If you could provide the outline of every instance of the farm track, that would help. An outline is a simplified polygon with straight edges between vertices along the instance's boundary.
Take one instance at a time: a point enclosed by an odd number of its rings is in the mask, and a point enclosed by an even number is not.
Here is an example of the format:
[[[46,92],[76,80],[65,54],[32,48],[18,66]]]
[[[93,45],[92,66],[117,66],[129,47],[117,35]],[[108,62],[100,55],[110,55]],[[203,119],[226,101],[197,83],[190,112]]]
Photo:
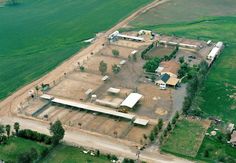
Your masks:
[[[39,85],[42,83],[51,83],[59,78],[64,76],[64,74],[73,71],[76,67],[78,62],[81,62],[87,59],[87,57],[91,57],[91,52],[95,53],[102,49],[103,45],[106,41],[108,35],[117,30],[125,26],[136,17],[150,9],[170,0],[156,0],[151,3],[139,9],[128,17],[122,21],[97,38],[93,44],[82,50],[67,60],[57,67],[55,69],[39,79],[25,86],[14,93],[4,100],[0,102],[0,122],[4,124],[12,124],[17,121],[21,124],[21,128],[33,129],[34,130],[42,133],[49,134],[48,129],[48,122],[42,121],[36,119],[30,120],[25,117],[17,117],[17,109],[18,105],[26,99],[28,95],[28,91],[32,89],[37,85]],[[126,157],[136,158],[136,151],[129,141],[119,140],[113,138],[98,134],[92,133],[88,131],[77,130],[75,131],[67,126],[64,141],[70,144],[98,149],[104,152],[112,153]],[[145,151],[141,153],[140,158],[145,160],[149,162],[168,163],[174,162],[179,163],[189,162],[189,161],[173,156],[161,154],[156,150],[154,151]]]

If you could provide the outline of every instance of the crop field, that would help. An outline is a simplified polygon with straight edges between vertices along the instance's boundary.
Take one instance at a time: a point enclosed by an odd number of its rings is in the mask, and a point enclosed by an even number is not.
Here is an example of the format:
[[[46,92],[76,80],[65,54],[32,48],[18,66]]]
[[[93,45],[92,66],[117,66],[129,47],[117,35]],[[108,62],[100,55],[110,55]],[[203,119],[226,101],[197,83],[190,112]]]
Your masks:
[[[205,18],[205,17],[220,16],[228,16],[235,15],[236,13],[235,7],[236,5],[236,1],[234,0],[223,0],[225,1],[219,0],[179,0],[177,1],[170,1],[154,8],[143,14],[130,23],[130,25],[132,25],[136,27],[140,27],[154,25],[168,24],[172,24],[176,23],[179,24],[185,22],[191,22],[195,20],[199,20]]]
[[[63,61],[72,55],[86,45],[82,41],[89,38],[94,37],[96,33],[106,30],[128,15],[139,7],[146,4],[152,0],[127,0],[123,1],[117,0],[89,0],[65,1],[61,0],[55,1],[51,0],[45,1],[21,0],[19,5],[15,6],[0,7],[0,46],[0,89],[0,99],[4,98],[23,85],[41,76],[54,68]]]
[[[182,155],[191,157],[195,157],[196,156],[201,145],[203,139],[208,128],[210,123],[202,121],[194,120],[183,119],[178,122],[173,132],[167,140],[167,142],[162,146],[161,150],[172,153],[178,155]]]
[[[157,18],[150,16],[150,19],[158,20],[160,23],[162,19],[166,19],[167,22],[162,23],[162,25],[150,23],[144,22],[143,26],[138,26],[141,24],[133,24],[137,28],[144,28],[151,29],[157,32],[169,35],[175,35],[181,37],[196,39],[212,40],[217,41],[223,41],[226,45],[226,46],[223,52],[211,68],[211,69],[204,84],[204,87],[200,94],[200,108],[207,114],[219,117],[226,121],[230,121],[236,123],[236,75],[236,31],[231,29],[236,29],[236,13],[235,9],[236,5],[236,1],[232,0],[223,1],[213,0],[202,0],[196,1],[192,0],[187,2],[187,0],[175,1],[179,4],[175,6],[175,10],[169,14],[168,18]],[[184,12],[189,12],[181,17],[173,13],[187,5],[188,6],[204,5],[207,7],[202,7],[200,13],[204,13],[206,17],[199,17],[192,7],[186,7]],[[165,12],[168,16],[168,11],[172,9],[171,4],[167,3],[162,5],[158,12]],[[220,10],[216,7],[220,4],[221,5]],[[186,22],[180,23],[181,19]],[[190,21],[189,17],[193,17]],[[175,23],[177,19],[179,23]],[[217,11],[213,10],[217,8]],[[147,12],[146,14],[151,13]]]
[[[22,153],[27,152],[31,149],[29,148],[35,148],[38,152],[40,154],[48,147],[42,144],[39,144],[39,143],[17,137],[11,137],[8,141],[6,145],[0,145],[0,160],[2,159],[6,161],[12,162],[16,162],[17,161],[17,157]]]

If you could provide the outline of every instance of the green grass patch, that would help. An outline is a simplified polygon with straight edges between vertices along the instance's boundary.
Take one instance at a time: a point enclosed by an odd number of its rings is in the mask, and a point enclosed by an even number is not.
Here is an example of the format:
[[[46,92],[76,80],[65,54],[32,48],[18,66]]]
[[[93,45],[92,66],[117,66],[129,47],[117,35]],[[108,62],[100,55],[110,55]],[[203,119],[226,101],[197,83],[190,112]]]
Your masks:
[[[161,148],[162,151],[175,154],[178,155],[190,157],[195,157],[200,147],[206,131],[206,128],[204,128],[201,122],[202,121],[197,121],[193,120],[181,119],[177,124],[175,128],[171,134],[168,138],[166,142]]]
[[[31,149],[29,148],[34,148],[38,151],[39,155],[41,152],[47,148],[47,146],[30,140],[22,139],[24,138],[14,137],[10,137],[10,139],[8,140],[6,145],[0,145],[0,161],[2,158],[2,160],[15,162],[17,161],[17,157],[22,153],[27,152]]]
[[[59,0],[55,1],[51,0],[43,1],[25,0],[21,0],[19,5],[13,6],[8,6],[0,8],[0,46],[0,99],[4,98],[15,91],[19,87],[36,79],[54,68],[63,61],[71,56],[85,46],[82,41],[89,38],[94,37],[96,33],[106,30],[138,8],[152,1],[153,0],[127,0],[123,1],[117,0],[83,0],[69,1]]]
[[[61,163],[99,163],[108,163],[111,161],[106,158],[106,157],[102,155],[98,157],[94,156],[92,156],[89,154],[84,154],[81,149],[75,147],[63,145],[59,145],[51,151],[47,157],[43,160],[40,162],[47,163],[58,163],[58,161]]]
[[[208,162],[212,162],[214,160],[218,160],[223,157],[226,159],[229,159],[229,157],[235,161],[236,161],[236,153],[235,151],[236,149],[234,148],[229,144],[223,143],[218,140],[217,139],[216,137],[212,137],[206,136],[204,139],[204,140],[196,158],[196,159],[201,160]],[[209,152],[209,156],[207,157],[204,156],[207,149]]]

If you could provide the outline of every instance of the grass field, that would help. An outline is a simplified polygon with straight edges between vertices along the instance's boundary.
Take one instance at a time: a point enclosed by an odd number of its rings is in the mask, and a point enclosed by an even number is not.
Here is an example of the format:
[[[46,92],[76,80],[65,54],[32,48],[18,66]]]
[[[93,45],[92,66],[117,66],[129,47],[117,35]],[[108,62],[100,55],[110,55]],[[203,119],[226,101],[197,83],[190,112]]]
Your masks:
[[[166,152],[173,153],[173,154],[185,156],[194,157],[196,156],[200,147],[206,131],[207,129],[202,125],[201,121],[195,121],[183,119],[178,122],[177,125],[174,130],[171,134],[167,141],[161,148],[161,150]]]
[[[216,136],[205,136],[204,133],[205,133],[207,129],[203,127],[203,126],[200,121],[196,122],[191,121],[187,120],[182,120],[178,122],[177,121],[177,126],[174,130],[173,132],[167,140],[167,141],[161,148],[162,151],[173,154],[178,156],[188,158],[186,159],[196,160],[204,162],[217,162],[220,158],[224,158],[226,163],[229,159],[232,160],[236,161],[236,155],[235,148],[231,147],[231,145],[230,144],[226,144],[226,142],[222,143],[217,137],[219,133],[218,131]],[[206,150],[210,153],[209,154],[208,156],[204,155]],[[208,133],[213,130],[212,128],[208,130]]]
[[[58,145],[53,151],[49,153],[49,155],[43,160],[40,162],[47,163],[59,163],[57,162],[64,163],[109,163],[110,161],[104,156],[97,157],[91,156],[88,154],[84,154],[79,148],[71,147],[72,146]]]
[[[191,22],[195,20],[199,20],[204,19],[207,17],[218,16],[228,16],[235,15],[236,13],[235,7],[236,5],[236,1],[234,0],[223,0],[225,1],[219,0],[179,0],[175,1],[170,1],[150,10],[150,11],[147,12],[143,14],[130,23],[130,25],[134,25],[135,27],[139,26],[142,27],[148,25],[155,25],[153,26],[164,24],[169,24],[187,22]]]
[[[202,145],[201,148],[200,148],[197,156],[196,159],[201,160],[203,160],[207,162],[212,162],[212,160],[217,160],[223,156],[225,158],[229,158],[234,159],[234,162],[236,162],[236,155],[235,148],[232,147],[228,144],[223,143],[216,139],[217,138],[209,137],[205,137]],[[209,157],[205,157],[204,154],[206,149],[207,150],[209,151]],[[225,162],[227,162],[226,160]],[[231,162],[233,163],[233,161]]]
[[[213,0],[201,0],[197,1],[193,0],[179,0],[175,6],[176,11],[169,13],[173,6],[168,3],[167,4],[163,4],[157,12],[162,12],[167,17],[161,18],[153,16],[148,12],[144,14],[144,16],[149,14],[149,19],[157,20],[159,23],[155,24],[152,22],[150,23],[146,20],[137,24],[135,23],[138,19],[131,23],[136,29],[144,28],[151,29],[157,32],[165,34],[196,39],[212,40],[217,41],[223,41],[226,45],[224,51],[214,64],[209,73],[205,82],[204,87],[200,95],[202,99],[200,106],[203,111],[210,115],[217,116],[226,121],[230,121],[236,123],[236,58],[236,31],[232,29],[236,29],[236,1],[232,0],[223,1]],[[181,6],[190,6],[189,8],[185,8],[184,12],[189,14],[179,15],[176,12],[184,7]],[[196,12],[197,9],[193,9],[193,6],[205,6],[198,10],[202,12]],[[197,15],[201,13],[206,13],[204,18]],[[221,4],[221,11],[216,7]],[[213,15],[219,15],[217,16],[211,16]],[[169,24],[162,24],[167,23]]]
[[[48,148],[46,146],[32,141],[20,138],[17,138],[11,137],[8,141],[6,145],[0,145],[0,160],[2,159],[6,161],[9,161],[16,162],[17,157],[22,153],[27,152],[31,149],[29,148],[35,148],[40,154],[44,149]]]
[[[0,8],[0,63],[0,100],[4,98],[23,85],[41,76],[52,69],[63,61],[71,56],[85,45],[81,41],[95,36],[96,33],[106,30],[128,15],[139,7],[153,0],[127,0],[123,1],[117,0],[85,0],[67,1],[59,0],[55,1],[51,0],[43,1],[21,0],[19,5],[10,7],[4,7]]]

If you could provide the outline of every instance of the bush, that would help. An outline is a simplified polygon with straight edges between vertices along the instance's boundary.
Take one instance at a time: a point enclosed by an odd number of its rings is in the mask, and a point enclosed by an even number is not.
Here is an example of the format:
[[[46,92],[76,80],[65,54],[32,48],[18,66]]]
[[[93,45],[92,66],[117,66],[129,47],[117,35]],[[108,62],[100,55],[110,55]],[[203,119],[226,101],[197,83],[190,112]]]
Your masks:
[[[147,61],[143,67],[145,70],[145,71],[154,73],[155,71],[158,67],[161,61],[162,60],[158,57],[156,57],[152,59]]]
[[[133,159],[125,158],[124,159],[122,162],[123,163],[135,163],[135,161]]]
[[[113,56],[118,57],[119,55],[119,51],[114,49],[112,51]]]
[[[27,129],[23,130],[20,130],[17,135],[18,137],[22,137],[23,138],[28,139],[39,142],[42,142],[46,144],[51,144],[52,140],[51,142],[51,137],[47,135],[39,133],[38,132]]]
[[[150,45],[146,48],[146,49],[141,52],[141,57],[142,59],[146,59],[149,58],[145,55],[154,47],[154,43]]]

